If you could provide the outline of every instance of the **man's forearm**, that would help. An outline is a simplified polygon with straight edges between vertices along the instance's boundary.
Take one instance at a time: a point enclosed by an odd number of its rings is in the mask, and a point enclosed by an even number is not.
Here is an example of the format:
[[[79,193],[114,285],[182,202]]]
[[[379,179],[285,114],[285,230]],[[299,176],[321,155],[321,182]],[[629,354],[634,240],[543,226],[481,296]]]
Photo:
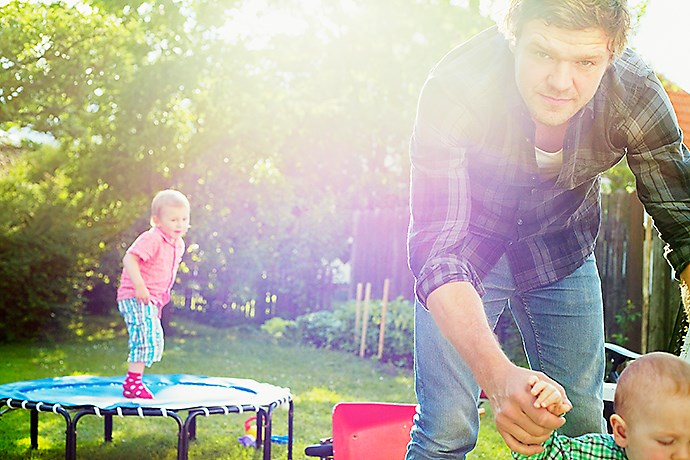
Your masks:
[[[503,352],[490,327],[485,313],[482,301],[473,285],[468,282],[454,282],[443,285],[432,292],[427,298],[427,307],[441,331],[470,367],[477,382],[484,391],[490,391],[493,386],[493,382],[502,375],[501,370],[509,368],[512,364]]]

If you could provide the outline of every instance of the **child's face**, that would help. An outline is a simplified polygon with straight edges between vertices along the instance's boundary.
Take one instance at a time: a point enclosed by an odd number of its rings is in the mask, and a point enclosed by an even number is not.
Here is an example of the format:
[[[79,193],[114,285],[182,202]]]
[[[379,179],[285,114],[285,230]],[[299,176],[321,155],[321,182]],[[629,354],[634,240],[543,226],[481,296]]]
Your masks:
[[[159,215],[154,215],[153,218],[154,225],[160,229],[163,233],[172,238],[178,238],[184,236],[189,228],[190,212],[185,206],[163,206]]]
[[[627,444],[625,448],[629,460],[690,460],[690,398],[681,396],[665,396],[661,393],[658,399],[651,401],[639,401],[645,406],[636,412],[627,424]]]

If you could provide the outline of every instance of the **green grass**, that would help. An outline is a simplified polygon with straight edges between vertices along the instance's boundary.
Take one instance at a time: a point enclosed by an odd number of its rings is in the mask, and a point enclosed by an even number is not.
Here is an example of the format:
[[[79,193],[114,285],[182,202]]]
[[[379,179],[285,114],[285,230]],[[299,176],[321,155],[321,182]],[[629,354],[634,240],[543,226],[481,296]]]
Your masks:
[[[290,388],[294,399],[294,459],[306,459],[304,448],[331,434],[330,412],[334,404],[343,401],[415,402],[412,372],[347,354],[274,341],[258,330],[246,328],[217,329],[179,322],[166,339],[166,348],[162,362],[153,365],[148,373],[169,374],[177,373],[246,378]],[[77,339],[57,344],[0,344],[0,383],[68,375],[123,375],[126,369],[126,334],[119,318],[100,318],[89,318],[89,323],[74,331]],[[162,418],[114,417],[113,442],[103,443],[102,420],[93,415],[80,419],[78,426],[78,459],[176,459],[176,423]],[[63,459],[65,422],[61,416],[42,412],[39,418],[39,449],[30,450],[29,429],[29,410],[11,410],[0,417],[0,459]],[[260,459],[260,452],[239,445],[237,438],[244,434],[243,421],[252,414],[232,414],[197,418],[197,440],[190,443],[189,459]],[[509,460],[509,452],[494,428],[491,414],[482,416],[479,444],[469,459]],[[276,409],[273,434],[287,434],[287,410]],[[286,459],[286,446],[273,444],[272,458]]]

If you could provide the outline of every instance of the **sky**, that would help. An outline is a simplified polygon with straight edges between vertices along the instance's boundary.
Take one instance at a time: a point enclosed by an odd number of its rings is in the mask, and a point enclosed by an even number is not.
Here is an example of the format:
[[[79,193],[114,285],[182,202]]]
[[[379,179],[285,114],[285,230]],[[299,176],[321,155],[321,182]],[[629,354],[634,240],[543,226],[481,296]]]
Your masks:
[[[687,31],[690,19],[690,0],[648,0],[647,8],[645,14],[641,19],[636,31],[631,40],[631,44],[653,68],[685,91],[690,92],[690,42]]]

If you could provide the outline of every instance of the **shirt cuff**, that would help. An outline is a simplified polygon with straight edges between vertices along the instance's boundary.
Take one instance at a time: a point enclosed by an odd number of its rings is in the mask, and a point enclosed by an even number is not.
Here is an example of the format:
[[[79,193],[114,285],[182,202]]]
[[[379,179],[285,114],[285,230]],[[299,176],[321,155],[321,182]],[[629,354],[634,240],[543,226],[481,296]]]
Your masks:
[[[484,295],[485,291],[482,283],[474,269],[470,264],[456,259],[450,260],[446,258],[442,260],[431,260],[422,270],[415,284],[415,292],[417,299],[426,310],[427,296],[441,286],[453,282],[459,282],[463,281],[470,282],[477,291],[480,297]]]
[[[674,279],[679,280],[680,273],[690,264],[690,247],[685,247],[677,249],[670,249],[667,244],[665,251],[665,257],[668,262],[671,266],[673,271],[673,275]]]

